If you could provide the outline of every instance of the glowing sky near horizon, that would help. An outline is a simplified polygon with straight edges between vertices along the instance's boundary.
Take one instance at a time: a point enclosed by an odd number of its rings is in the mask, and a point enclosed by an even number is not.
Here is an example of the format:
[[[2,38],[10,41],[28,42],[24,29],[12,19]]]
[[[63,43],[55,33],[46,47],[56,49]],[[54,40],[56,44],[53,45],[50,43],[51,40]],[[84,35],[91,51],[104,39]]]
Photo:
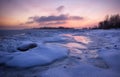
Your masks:
[[[0,26],[1,30],[3,28],[17,29],[26,28],[31,28],[47,26],[50,27],[64,26],[65,27],[79,27],[77,28],[92,26],[96,25],[99,21],[103,20],[103,19],[106,15],[119,14],[120,14],[120,8],[119,10],[120,4],[120,0],[0,0]]]

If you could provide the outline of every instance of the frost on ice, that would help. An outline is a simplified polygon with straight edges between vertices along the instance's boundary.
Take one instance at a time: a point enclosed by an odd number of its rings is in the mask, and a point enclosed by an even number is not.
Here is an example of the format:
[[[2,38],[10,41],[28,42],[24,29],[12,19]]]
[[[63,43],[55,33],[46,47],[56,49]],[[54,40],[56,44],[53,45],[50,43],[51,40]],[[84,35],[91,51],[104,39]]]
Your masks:
[[[68,53],[68,49],[63,47],[64,46],[56,45],[46,45],[42,44],[44,45],[39,45],[36,47],[32,49],[29,49],[30,44],[31,45],[31,42],[29,45],[27,44],[24,45],[19,48],[24,49],[28,48],[29,50],[25,52],[16,52],[11,54],[12,58],[10,59],[11,58],[7,58],[10,60],[6,61],[5,60],[5,65],[15,67],[20,67],[24,68],[29,67],[40,65],[45,65],[50,63],[58,59],[60,59],[66,57]],[[35,43],[34,45],[36,45]],[[5,57],[4,59],[6,59]],[[32,44],[33,45],[33,42]]]
[[[60,30],[30,30],[23,32],[24,34],[15,35],[7,37],[4,37],[4,39],[0,39],[0,64],[4,64],[7,66],[1,65],[0,70],[0,77],[7,77],[11,76],[12,77],[16,77],[20,75],[20,77],[120,77],[120,51],[119,53],[120,47],[120,30],[64,30],[66,31]],[[19,67],[24,69],[9,68],[5,66]],[[58,61],[54,63],[53,62],[64,57],[68,57],[66,58]],[[30,68],[25,68],[27,67],[32,67]],[[69,54],[68,52],[69,49]],[[44,65],[46,66],[41,66]]]

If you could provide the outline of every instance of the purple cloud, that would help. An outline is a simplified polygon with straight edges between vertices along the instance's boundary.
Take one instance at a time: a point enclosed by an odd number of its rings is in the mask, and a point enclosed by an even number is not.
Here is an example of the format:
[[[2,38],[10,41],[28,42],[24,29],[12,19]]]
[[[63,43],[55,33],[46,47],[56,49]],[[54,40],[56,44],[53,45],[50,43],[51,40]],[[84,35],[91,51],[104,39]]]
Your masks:
[[[60,7],[56,8],[57,12],[62,12],[63,11],[65,7],[63,6],[58,6]]]
[[[75,20],[82,20],[83,18],[84,17],[76,16],[70,16],[70,19]]]
[[[45,22],[59,21],[73,20],[83,20],[83,17],[77,16],[70,16],[62,14],[63,15],[55,16],[54,15],[48,16],[44,16],[38,17],[40,16],[29,17],[29,19],[33,21],[38,23]]]
[[[57,22],[52,22],[44,23],[41,25],[58,25],[68,23],[64,21],[55,21]]]

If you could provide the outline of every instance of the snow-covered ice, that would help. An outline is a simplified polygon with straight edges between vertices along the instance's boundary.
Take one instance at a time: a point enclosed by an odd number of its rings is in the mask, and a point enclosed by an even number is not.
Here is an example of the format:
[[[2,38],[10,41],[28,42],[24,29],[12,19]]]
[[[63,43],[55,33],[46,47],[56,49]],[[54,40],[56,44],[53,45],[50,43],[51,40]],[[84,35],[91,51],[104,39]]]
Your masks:
[[[90,65],[79,63],[78,64],[71,66],[66,66],[66,68],[63,66],[56,67],[48,70],[44,72],[39,76],[43,77],[119,77],[120,75],[120,74],[110,70],[106,70],[94,67]]]
[[[68,30],[54,30],[56,29],[50,30],[46,30],[32,29],[30,30],[22,30],[18,32],[16,31],[7,31],[7,33],[3,31],[1,32],[5,34],[0,34],[0,77],[120,77],[120,30],[92,30],[74,30],[76,29]],[[25,47],[25,51],[24,52],[20,49],[24,49]],[[31,68],[26,68],[26,67],[30,67]],[[7,67],[10,66],[11,68]],[[10,33],[9,35],[7,34]],[[16,67],[18,68],[13,68]]]
[[[67,57],[68,53],[68,49],[62,46],[56,45],[44,45],[40,44],[39,46],[38,44],[38,47],[31,49],[28,50],[24,52],[19,52],[21,51],[17,52],[13,52],[15,53],[11,54],[12,58],[10,56],[6,62],[6,57],[8,57],[8,55],[4,55],[3,58],[1,55],[1,58],[5,59],[5,61],[1,61],[7,66],[17,67],[21,68],[20,67],[22,68],[31,67],[39,65],[46,65],[51,63],[56,60]],[[22,46],[21,48],[21,50],[23,46],[24,49],[26,49],[25,47],[29,48],[27,47],[30,45],[26,44]],[[31,46],[31,43],[30,44]]]

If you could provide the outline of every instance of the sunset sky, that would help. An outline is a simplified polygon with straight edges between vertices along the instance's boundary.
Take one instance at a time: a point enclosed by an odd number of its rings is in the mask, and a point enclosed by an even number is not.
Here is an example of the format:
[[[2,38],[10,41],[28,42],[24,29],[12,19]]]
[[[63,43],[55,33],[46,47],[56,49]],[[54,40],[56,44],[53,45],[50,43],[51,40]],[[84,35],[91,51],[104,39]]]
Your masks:
[[[100,21],[104,19],[106,15],[120,14],[120,0],[0,0],[0,29],[16,29],[33,28],[46,26],[51,27],[59,27],[57,26],[72,27],[78,28],[85,27],[91,27],[95,25]]]

